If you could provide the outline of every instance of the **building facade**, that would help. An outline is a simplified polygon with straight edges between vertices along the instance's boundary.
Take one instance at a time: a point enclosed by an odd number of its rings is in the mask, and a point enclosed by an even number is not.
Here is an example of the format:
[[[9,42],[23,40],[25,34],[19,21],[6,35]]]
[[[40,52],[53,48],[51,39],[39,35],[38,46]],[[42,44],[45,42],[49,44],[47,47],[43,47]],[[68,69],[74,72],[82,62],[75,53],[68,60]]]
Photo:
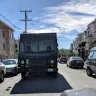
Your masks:
[[[78,38],[76,38],[73,42],[73,54],[78,55]]]
[[[0,22],[0,60],[11,58],[14,58],[14,32],[13,34],[14,30],[5,23],[1,21]]]
[[[86,45],[85,38],[85,33],[84,32],[79,34],[78,35],[78,53],[80,57],[83,57],[81,58],[85,60],[86,58],[86,54],[85,45]]]
[[[77,53],[76,47],[78,50],[78,55],[84,59],[84,61],[87,57],[91,48],[96,47],[96,19],[94,19],[91,23],[87,25],[87,29],[82,33],[78,34],[77,41],[75,39],[73,42],[73,52],[76,53]]]

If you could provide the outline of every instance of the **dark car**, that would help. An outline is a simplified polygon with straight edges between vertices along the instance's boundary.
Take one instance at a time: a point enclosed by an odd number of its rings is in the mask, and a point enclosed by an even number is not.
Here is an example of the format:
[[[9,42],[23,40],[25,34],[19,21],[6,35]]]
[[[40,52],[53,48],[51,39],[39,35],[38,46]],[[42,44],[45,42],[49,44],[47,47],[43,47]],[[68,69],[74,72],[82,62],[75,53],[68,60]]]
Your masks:
[[[60,57],[59,62],[60,63],[67,63],[67,58],[65,57]]]
[[[88,76],[92,76],[93,72],[94,73],[96,74],[96,47],[95,47],[90,50],[88,58],[86,64],[86,72]]]
[[[77,56],[72,56],[74,57],[70,57],[67,62],[67,67],[74,67],[72,66],[77,67],[79,67],[79,65],[82,69],[84,65],[84,62],[82,58]]]

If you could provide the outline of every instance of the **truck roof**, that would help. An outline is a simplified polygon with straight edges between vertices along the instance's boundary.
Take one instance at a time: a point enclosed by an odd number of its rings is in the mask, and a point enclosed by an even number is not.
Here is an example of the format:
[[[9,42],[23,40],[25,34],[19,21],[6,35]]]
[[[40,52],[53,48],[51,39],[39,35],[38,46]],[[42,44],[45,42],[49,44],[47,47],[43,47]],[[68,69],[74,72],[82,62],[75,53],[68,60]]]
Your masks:
[[[34,41],[37,37],[39,39],[43,39],[46,40],[44,39],[50,40],[48,39],[54,40],[52,39],[57,39],[57,37],[56,33],[22,33],[20,36],[20,41],[24,40],[22,41],[31,40],[33,39]]]
[[[25,35],[29,34],[33,35],[37,35],[40,34],[38,35],[43,34],[57,34],[55,33],[22,33],[19,35]]]

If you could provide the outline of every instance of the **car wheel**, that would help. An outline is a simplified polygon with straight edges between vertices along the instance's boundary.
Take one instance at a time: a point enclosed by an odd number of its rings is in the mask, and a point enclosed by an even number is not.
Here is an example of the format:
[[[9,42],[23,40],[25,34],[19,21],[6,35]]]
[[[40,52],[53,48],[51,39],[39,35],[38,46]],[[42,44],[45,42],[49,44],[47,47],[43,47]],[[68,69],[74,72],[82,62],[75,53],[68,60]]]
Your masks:
[[[69,65],[70,69],[72,67],[70,62]]]
[[[90,68],[87,68],[86,71],[88,76],[92,76],[93,73]]]
[[[22,80],[25,80],[26,78],[26,73],[24,72],[20,74],[22,75],[21,76]]]
[[[1,84],[4,80],[4,73],[2,71],[0,74],[0,82]]]

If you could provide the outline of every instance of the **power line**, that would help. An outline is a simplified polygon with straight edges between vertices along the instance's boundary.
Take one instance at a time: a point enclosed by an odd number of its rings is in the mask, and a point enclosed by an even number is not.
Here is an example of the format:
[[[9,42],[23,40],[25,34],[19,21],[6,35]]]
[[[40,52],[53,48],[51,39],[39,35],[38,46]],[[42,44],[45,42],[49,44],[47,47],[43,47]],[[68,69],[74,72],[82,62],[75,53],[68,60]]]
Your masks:
[[[4,0],[0,0],[0,4],[3,3]]]
[[[0,13],[1,16],[12,25],[16,28],[20,30],[22,30],[22,29],[18,27],[11,22],[4,16]]]
[[[8,14],[5,16],[6,17],[12,14],[12,12]]]
[[[17,21],[16,26],[20,21],[19,19],[18,22]]]

